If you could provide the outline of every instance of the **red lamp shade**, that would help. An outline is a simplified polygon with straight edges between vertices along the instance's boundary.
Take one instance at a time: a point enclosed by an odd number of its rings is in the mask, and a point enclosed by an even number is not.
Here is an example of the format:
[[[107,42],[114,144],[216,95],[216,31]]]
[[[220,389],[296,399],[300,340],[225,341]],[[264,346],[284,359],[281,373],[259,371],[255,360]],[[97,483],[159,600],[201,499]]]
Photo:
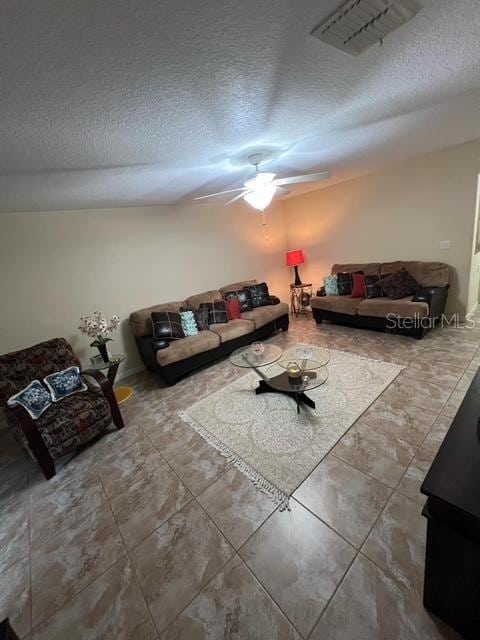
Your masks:
[[[298,249],[287,252],[286,257],[286,265],[290,267],[294,267],[298,265],[303,264],[305,260],[304,257],[303,251]]]

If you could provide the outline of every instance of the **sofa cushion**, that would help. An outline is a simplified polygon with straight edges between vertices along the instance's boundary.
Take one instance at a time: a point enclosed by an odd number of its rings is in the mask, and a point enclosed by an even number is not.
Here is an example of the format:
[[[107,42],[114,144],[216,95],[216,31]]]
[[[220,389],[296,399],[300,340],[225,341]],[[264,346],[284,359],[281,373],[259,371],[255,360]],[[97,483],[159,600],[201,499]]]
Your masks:
[[[371,299],[384,296],[384,294],[381,288],[378,283],[381,278],[377,275],[371,275],[369,276],[364,276],[365,288],[365,298]]]
[[[197,310],[202,303],[210,303],[215,301],[222,300],[222,296],[219,290],[211,290],[205,292],[193,295],[187,298],[185,302],[187,307],[192,310]]]
[[[172,339],[170,340],[183,339],[185,335],[182,325],[180,313],[176,312],[152,312],[152,321],[153,335],[154,339],[159,340]]]
[[[379,317],[386,317],[390,314],[402,317],[415,317],[422,318],[428,315],[429,311],[429,305],[425,302],[412,302],[412,296],[394,300],[386,297],[367,299],[360,302],[357,313],[362,316]]]
[[[421,286],[436,286],[440,287],[447,286],[449,282],[449,267],[445,263],[437,262],[407,261],[396,261],[381,264],[381,275],[391,274],[404,268],[410,273]]]
[[[208,313],[208,322],[209,326],[215,324],[220,323],[224,323],[228,322],[228,314],[225,300],[215,301],[216,302],[204,303],[200,304],[199,309],[199,313],[203,313],[206,309]]]
[[[250,311],[253,307],[250,289],[247,288],[239,290],[233,290],[225,291],[223,294],[224,299],[228,301],[235,298],[239,300],[240,306],[240,312]]]
[[[338,278],[337,274],[333,275],[327,276],[323,278],[325,295],[339,295],[338,288]]]
[[[269,293],[268,286],[264,281],[262,283],[245,287],[244,291],[245,290],[250,292],[251,298],[252,307],[255,308],[270,305],[271,303]]]
[[[362,301],[360,298],[355,298],[345,295],[329,295],[331,296],[312,297],[310,303],[312,308],[316,308],[331,312],[340,313],[350,315],[355,315],[359,306]]]
[[[186,359],[199,353],[213,349],[219,346],[220,342],[218,334],[208,330],[200,331],[196,336],[189,336],[182,339],[171,342],[169,347],[156,352],[157,361],[161,367],[172,363]]]
[[[239,299],[236,296],[226,300],[227,311],[229,320],[239,320],[241,316],[241,308]]]
[[[379,284],[385,294],[392,299],[402,299],[412,295],[416,292],[420,285],[410,273],[404,268],[403,268],[398,271],[380,280]]]
[[[220,291],[223,296],[226,292],[231,291],[235,291],[240,290],[250,285],[253,285],[257,283],[257,280],[253,279],[244,281],[236,282],[235,282],[229,285],[223,286],[220,290]]]
[[[242,313],[242,318],[253,321],[256,330],[257,329],[289,313],[289,309],[288,304],[281,302],[279,304],[260,307],[244,313]]]
[[[211,326],[210,330],[215,333],[220,337],[221,343],[224,343],[239,337],[253,333],[255,326],[253,322],[244,318],[242,319],[238,319],[232,320],[227,323],[218,323]]]
[[[380,263],[369,263],[359,264],[353,263],[355,264],[335,264],[332,266],[331,273],[333,275],[343,272],[353,273],[354,272],[362,272],[366,275],[380,275]]]
[[[170,302],[157,305],[135,311],[130,314],[130,323],[133,334],[138,337],[152,335],[152,323],[151,316],[152,312],[180,312],[180,308],[185,306],[185,301],[179,301],[177,302]]]

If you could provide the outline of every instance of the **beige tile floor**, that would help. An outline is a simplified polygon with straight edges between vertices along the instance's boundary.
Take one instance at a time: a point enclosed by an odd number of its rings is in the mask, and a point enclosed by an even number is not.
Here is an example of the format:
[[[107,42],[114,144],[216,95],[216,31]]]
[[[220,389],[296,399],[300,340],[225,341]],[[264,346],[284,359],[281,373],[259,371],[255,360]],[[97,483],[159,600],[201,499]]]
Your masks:
[[[294,493],[290,512],[279,512],[273,503],[176,416],[178,411],[244,373],[224,360],[166,389],[154,375],[145,372],[131,380],[136,395],[123,407],[126,429],[110,433],[61,466],[56,477],[47,483],[20,449],[3,423],[0,432],[0,619],[8,615],[19,636],[30,640],[205,639],[265,640],[308,638],[315,640],[433,640],[457,636],[424,610],[421,602],[425,537],[420,485],[480,362],[480,328],[436,330],[423,340],[326,325],[317,327],[311,319],[293,320],[290,332],[272,338],[280,347],[305,342],[405,364],[405,370],[373,404]]]

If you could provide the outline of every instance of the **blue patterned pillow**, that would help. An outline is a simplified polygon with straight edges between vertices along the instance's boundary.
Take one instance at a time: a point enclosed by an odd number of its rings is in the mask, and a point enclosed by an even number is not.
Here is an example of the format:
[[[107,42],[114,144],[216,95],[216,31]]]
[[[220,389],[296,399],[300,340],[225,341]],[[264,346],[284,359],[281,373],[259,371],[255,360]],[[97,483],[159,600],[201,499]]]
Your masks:
[[[87,386],[82,379],[80,375],[80,371],[77,366],[73,366],[64,370],[45,377],[44,381],[48,389],[50,390],[53,401],[57,402],[70,395],[79,392],[87,391]]]
[[[52,403],[52,398],[50,394],[38,380],[34,380],[25,388],[16,394],[10,397],[7,401],[7,406],[12,407],[20,405],[27,411],[32,418],[34,420],[38,419],[42,414]]]
[[[198,328],[195,320],[195,316],[193,311],[185,311],[180,313],[181,319],[181,323],[185,336],[193,336],[198,334]]]
[[[339,295],[338,284],[338,280],[337,275],[332,275],[330,276],[326,276],[323,280],[325,288],[325,295]]]

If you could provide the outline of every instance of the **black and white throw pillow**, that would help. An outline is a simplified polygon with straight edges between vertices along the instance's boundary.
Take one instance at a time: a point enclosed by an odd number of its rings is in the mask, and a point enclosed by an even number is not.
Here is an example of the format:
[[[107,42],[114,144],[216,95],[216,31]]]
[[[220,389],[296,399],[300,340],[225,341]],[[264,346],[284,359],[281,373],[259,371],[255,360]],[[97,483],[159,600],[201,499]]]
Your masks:
[[[208,303],[203,303],[199,305],[199,313],[203,313],[205,309],[208,313],[208,323],[209,325],[221,323],[226,323],[229,321],[226,303],[222,300]]]
[[[244,291],[248,291],[250,295],[252,307],[254,308],[271,305],[270,295],[269,294],[268,286],[265,282],[257,284],[248,286],[244,288]]]
[[[348,272],[341,272],[336,274],[337,275],[337,279],[338,295],[352,295],[353,282],[352,273]],[[359,274],[363,274],[363,271],[357,271],[353,273]]]
[[[157,340],[170,340],[181,339],[185,337],[185,334],[182,326],[180,313],[174,312],[152,312],[151,316],[153,328],[153,337]]]

